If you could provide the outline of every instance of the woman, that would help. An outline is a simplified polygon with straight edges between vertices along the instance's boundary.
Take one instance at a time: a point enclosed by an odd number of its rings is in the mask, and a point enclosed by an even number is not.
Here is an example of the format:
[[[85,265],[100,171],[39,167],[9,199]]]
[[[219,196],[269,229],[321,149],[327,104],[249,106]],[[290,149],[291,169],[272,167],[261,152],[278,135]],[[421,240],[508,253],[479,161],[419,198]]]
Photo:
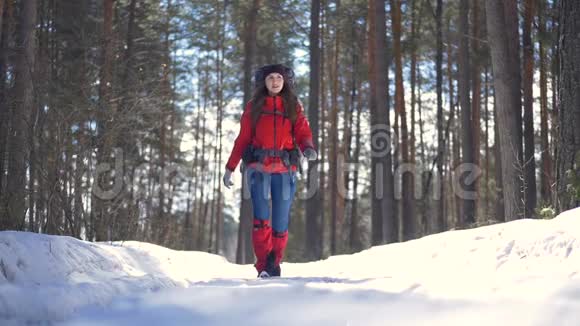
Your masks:
[[[234,147],[227,163],[223,181],[227,188],[232,186],[231,175],[242,158],[248,174],[254,214],[252,240],[256,261],[255,266],[259,277],[281,276],[280,263],[283,257],[288,238],[289,214],[296,188],[296,172],[302,153],[309,160],[316,160],[317,156],[312,140],[312,133],[302,108],[293,90],[293,71],[284,65],[276,64],[262,67],[255,74],[256,87],[253,97],[246,106],[241,118],[240,132],[235,142]],[[271,196],[272,224],[270,225],[270,217],[269,200]]]

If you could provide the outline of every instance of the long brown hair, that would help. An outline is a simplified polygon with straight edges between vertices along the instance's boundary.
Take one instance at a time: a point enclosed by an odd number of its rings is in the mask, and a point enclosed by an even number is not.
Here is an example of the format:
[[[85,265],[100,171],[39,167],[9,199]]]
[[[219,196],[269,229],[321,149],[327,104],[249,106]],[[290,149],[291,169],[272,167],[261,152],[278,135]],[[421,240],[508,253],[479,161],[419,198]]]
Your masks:
[[[293,126],[297,118],[298,109],[298,99],[293,90],[292,85],[285,80],[283,88],[279,94],[282,98],[283,106],[286,113]],[[264,81],[261,81],[255,89],[251,100],[252,106],[251,112],[252,124],[252,128],[256,128],[255,127],[261,114],[266,99],[269,95]]]

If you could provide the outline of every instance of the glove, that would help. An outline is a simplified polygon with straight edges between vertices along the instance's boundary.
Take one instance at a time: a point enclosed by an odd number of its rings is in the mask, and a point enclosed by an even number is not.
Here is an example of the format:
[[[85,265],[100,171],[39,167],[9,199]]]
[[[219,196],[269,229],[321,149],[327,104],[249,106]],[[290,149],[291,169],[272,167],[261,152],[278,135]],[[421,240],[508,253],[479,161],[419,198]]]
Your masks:
[[[223,182],[225,186],[225,187],[229,189],[234,183],[231,181],[231,177],[232,171],[231,171],[228,169],[226,169],[226,170],[223,177]]]
[[[317,159],[317,153],[314,149],[309,147],[303,153],[303,154],[309,161],[313,161]]]

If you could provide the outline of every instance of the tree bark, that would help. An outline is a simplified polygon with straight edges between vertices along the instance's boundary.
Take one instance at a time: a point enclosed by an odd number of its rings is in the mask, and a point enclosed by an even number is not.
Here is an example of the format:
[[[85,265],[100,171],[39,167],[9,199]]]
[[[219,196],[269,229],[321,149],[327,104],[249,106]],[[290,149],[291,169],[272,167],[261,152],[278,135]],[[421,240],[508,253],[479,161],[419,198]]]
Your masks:
[[[471,67],[472,71],[471,77],[472,81],[472,115],[471,119],[472,123],[473,146],[472,150],[473,156],[473,162],[475,166],[480,167],[480,146],[481,142],[480,138],[481,126],[481,69],[480,40],[481,36],[480,27],[480,0],[473,0],[472,17],[472,23],[473,29],[472,33],[473,37],[472,42],[472,63]],[[473,219],[474,223],[478,215],[478,205],[480,200],[479,178],[476,178],[473,182],[473,189],[475,197],[473,204]]]
[[[403,237],[403,241],[415,239],[419,236],[419,230],[417,221],[414,212],[414,168],[410,166],[409,151],[409,139],[404,95],[403,72],[403,66],[401,42],[401,18],[401,4],[400,0],[391,0],[391,12],[393,28],[393,44],[395,67],[395,110],[399,113],[401,120],[401,146],[403,169],[401,170],[402,178],[402,207]]]
[[[450,22],[448,18],[446,27],[447,31],[447,70],[448,80],[450,123],[454,124],[452,139],[453,143],[452,148],[453,155],[451,164],[450,165],[453,170],[450,169],[450,179],[452,180],[457,177],[455,169],[460,165],[460,144],[459,135],[461,131],[459,119],[454,119],[454,115],[456,111],[456,102],[454,91],[455,91],[453,81],[453,66],[454,58],[453,45],[454,43],[451,37]],[[453,193],[451,196],[453,204],[455,220],[459,221],[461,217],[462,206],[461,205],[461,198],[457,195],[459,194],[453,182],[452,183],[450,188]],[[445,218],[441,221],[445,222]],[[445,230],[447,226],[442,229]]]
[[[357,158],[352,155],[353,150],[352,145],[353,134],[355,133],[354,126],[354,117],[357,110],[357,98],[360,93],[360,83],[357,77],[359,73],[359,60],[360,54],[364,51],[363,46],[360,46],[360,32],[358,26],[354,18],[348,22],[353,26],[348,42],[353,42],[353,47],[350,54],[351,56],[352,71],[350,75],[349,104],[348,109],[345,109],[343,117],[344,121],[343,128],[344,128],[343,145],[341,150],[345,162],[353,163],[353,158],[356,162]],[[348,194],[351,183],[351,170],[344,168],[344,179],[345,199],[345,220],[350,220],[350,228],[348,231],[348,247],[350,252],[362,250],[362,244],[360,237],[360,217],[352,214],[357,212],[357,209],[352,205],[356,204],[356,190],[352,192],[353,195],[349,198]],[[350,202],[350,211],[346,210]]]
[[[418,92],[417,97],[417,107],[419,118],[418,125],[419,123],[419,134],[420,158],[421,162],[426,162],[426,151],[425,147],[426,147],[424,139],[424,124],[423,113],[422,90],[422,77],[421,68],[419,65],[417,68],[417,88]]]
[[[390,123],[387,99],[388,95],[387,83],[388,77],[388,62],[387,53],[385,0],[369,0],[371,15],[372,45],[369,49],[370,66],[374,67],[371,79],[371,95],[375,101],[371,104],[371,139],[386,139],[382,146],[373,141],[371,145],[372,156],[371,163],[372,191],[372,241],[373,245],[398,241],[398,222],[396,218],[396,207],[394,203],[394,181],[392,169],[391,142],[392,133],[390,127]]]
[[[9,34],[3,25],[5,22],[3,18],[6,9],[8,16],[9,12],[6,8],[4,0],[0,0],[0,216],[4,216],[6,215],[5,188],[5,176],[7,165],[7,144],[10,117],[10,111],[6,101],[6,80],[7,76],[8,50],[8,40]]]
[[[358,208],[359,204],[358,199],[358,194],[359,172],[357,168],[353,172],[353,198],[351,204],[352,206],[351,219],[350,247],[353,252],[357,252],[365,248],[365,244],[363,243],[362,232],[360,222],[361,219],[358,212]],[[361,134],[361,114],[363,105],[360,100],[356,104],[356,122],[355,133],[356,141],[353,154],[355,164],[360,164]],[[356,88],[356,94],[360,94],[361,90],[360,82]],[[353,108],[355,105],[356,96],[353,96]],[[351,116],[351,120],[353,119],[354,111]]]
[[[208,152],[206,141],[206,135],[208,131],[206,124],[208,119],[203,119],[201,129],[201,151],[199,177],[200,195],[197,214],[199,222],[197,230],[197,249],[201,251],[206,251],[205,245],[207,225],[207,204],[205,184],[207,183],[207,177],[208,173],[206,165],[206,159],[204,154]],[[209,85],[204,85],[204,98],[202,115],[203,117],[207,116],[208,106],[211,104],[208,104],[210,98],[209,89]],[[209,80],[209,65],[208,65],[205,72],[207,80]]]
[[[321,151],[319,140],[319,100],[320,78],[320,0],[313,0],[311,3],[311,21],[309,39],[309,47],[310,57],[308,118],[313,138],[314,145],[318,151]],[[306,200],[306,244],[305,257],[309,260],[318,260],[322,258],[322,208],[320,182],[318,176],[321,165],[316,162],[312,162],[308,167],[307,179],[308,191],[314,193]]]
[[[442,27],[443,5],[442,0],[437,0],[436,15],[437,51],[436,54],[436,75],[437,115],[437,139],[438,143],[437,170],[439,185],[439,198],[434,201],[437,203],[437,210],[435,223],[431,224],[435,227],[430,230],[434,233],[442,232],[445,228],[445,185],[443,173],[443,166],[445,147],[444,138],[443,117],[443,34]],[[453,103],[453,91],[450,87],[450,103]],[[451,74],[449,74],[449,79],[452,80]]]
[[[194,125],[192,127],[194,135],[194,154],[193,163],[191,169],[193,184],[188,186],[188,194],[186,219],[184,231],[184,238],[185,250],[189,250],[200,249],[197,247],[198,239],[198,230],[201,223],[199,221],[198,206],[201,201],[197,196],[197,189],[199,188],[200,180],[199,166],[200,152],[199,144],[200,140],[202,113],[200,96],[198,99],[196,108],[197,114]],[[198,78],[201,78],[201,69],[198,69]],[[198,92],[201,93],[201,84],[200,82]],[[193,194],[191,191],[191,186],[193,190]]]
[[[380,0],[369,0],[368,24],[369,24],[367,41],[368,39],[368,50],[369,74],[369,89],[370,91],[369,104],[371,115],[371,126],[378,123],[377,114],[377,107],[376,100],[377,96],[376,77],[377,72],[376,63],[376,44],[375,46],[376,32],[375,1],[379,1]],[[371,219],[371,245],[377,245],[382,244],[383,238],[383,222],[381,214],[381,201],[375,197],[377,197],[377,186],[373,187],[373,182],[371,182],[371,208],[372,212]],[[374,167],[378,162],[377,158],[371,157],[371,179],[372,181],[376,180],[379,175]]]
[[[491,118],[489,111],[489,74],[488,67],[486,64],[484,75],[484,107],[485,133],[484,137],[485,145],[485,162],[484,171],[485,175],[484,180],[484,196],[485,200],[484,204],[484,212],[483,216],[485,219],[489,219],[489,205],[492,201],[490,194],[489,188],[490,182],[490,157],[489,134],[489,122]]]
[[[223,3],[221,16],[218,18],[222,23],[224,25],[220,25],[220,31],[218,57],[217,63],[218,83],[217,93],[218,107],[218,160],[216,166],[222,166],[222,150],[223,146],[222,142],[223,136],[223,130],[222,130],[224,111],[224,70],[225,48],[225,34],[227,14],[227,1]],[[220,254],[225,253],[224,215],[223,210],[223,203],[222,184],[218,176],[217,202],[216,206],[217,210],[216,246],[216,254]]]
[[[560,62],[559,69],[560,80],[559,87],[559,123],[557,169],[556,181],[557,185],[556,204],[559,212],[580,206],[580,187],[579,183],[580,177],[580,83],[578,79],[580,75],[580,64],[578,60],[580,56],[580,2],[572,0],[561,0],[559,6],[559,58]]]
[[[520,73],[517,47],[511,44],[515,38],[517,44],[517,21],[514,30],[513,23],[508,23],[509,20],[517,19],[517,15],[512,15],[516,9],[517,1],[486,0],[488,36],[491,52],[497,108],[498,126],[500,131],[499,136],[501,152],[502,180],[502,187],[504,198],[504,216],[506,221],[517,219],[523,216],[522,202],[523,198],[522,193],[523,186],[521,178],[522,160],[521,110]],[[504,5],[509,9],[507,13]]]
[[[417,53],[417,30],[420,29],[420,23],[417,22],[417,11],[419,10],[417,7],[417,0],[413,0],[411,7],[411,37],[410,41],[411,45],[410,81],[411,85],[411,126],[409,143],[410,161],[413,167],[413,174],[416,175],[417,166],[416,163],[416,142],[415,129],[416,119],[415,115],[416,111],[416,92],[418,56]],[[417,223],[421,234],[423,234],[424,227],[422,222],[424,219],[424,210],[417,214]],[[420,200],[418,197],[414,199]]]
[[[469,30],[468,22],[469,4],[469,0],[460,0],[459,31],[460,36],[459,45],[459,58],[458,62],[459,74],[459,80],[458,84],[459,92],[459,100],[461,108],[462,126],[462,163],[470,165],[474,164],[473,131],[471,108],[470,91],[469,44],[468,40]],[[475,202],[473,197],[475,191],[474,182],[465,179],[465,175],[460,177],[461,193],[464,195],[462,199],[463,205],[463,211],[459,221],[460,226],[468,225],[475,222]]]
[[[15,109],[12,116],[11,136],[8,143],[10,156],[8,167],[7,189],[8,209],[7,220],[0,224],[0,229],[24,230],[25,222],[26,203],[25,205],[27,164],[29,160],[29,137],[31,137],[31,123],[30,119],[34,104],[34,69],[36,46],[35,28],[37,17],[37,0],[29,0],[20,2],[20,24],[18,28],[17,48],[19,53],[16,57],[15,67],[14,100]]]
[[[503,190],[502,162],[502,153],[500,140],[499,135],[499,123],[498,112],[497,97],[494,89],[493,93],[494,99],[493,113],[494,119],[494,147],[493,149],[495,157],[494,162],[495,162],[494,166],[495,176],[496,194],[495,217],[500,221],[505,221],[505,210]]]
[[[524,18],[522,42],[523,46],[523,78],[524,130],[524,174],[524,187],[525,217],[530,218],[534,217],[536,204],[536,175],[535,173],[536,167],[534,155],[535,151],[534,138],[533,108],[534,56],[534,47],[531,36],[532,30],[532,22],[534,14],[534,0],[525,0],[524,5]]]
[[[259,9],[261,4],[261,0],[253,0],[251,6],[248,10],[246,17],[244,36],[244,59],[243,63],[244,79],[243,87],[244,97],[244,106],[251,99],[252,93],[252,68],[255,62],[256,43],[257,33],[257,21]],[[252,263],[254,258],[251,240],[251,233],[253,216],[250,198],[245,198],[244,193],[249,192],[246,188],[247,182],[246,177],[246,173],[242,173],[242,203],[240,211],[240,221],[238,231],[238,246],[236,256],[236,263],[241,264]]]
[[[327,180],[326,165],[328,149],[327,138],[328,125],[327,120],[327,115],[328,109],[327,102],[326,89],[327,85],[326,81],[328,78],[325,72],[330,70],[329,65],[330,60],[326,61],[322,60],[320,68],[320,79],[321,77],[320,86],[320,112],[320,146],[319,150],[320,156],[320,172],[319,185],[321,201],[320,201],[322,209],[321,214],[321,232],[320,236],[322,243],[322,255],[323,257],[327,255],[326,243],[328,238],[330,238],[330,227],[325,210],[327,209],[326,205]],[[326,39],[328,38],[327,15],[327,6],[321,8],[321,24],[320,57],[325,59],[326,51]]]
[[[552,202],[553,168],[553,163],[549,138],[550,131],[549,126],[547,82],[547,72],[548,68],[546,46],[543,36],[546,34],[545,9],[544,1],[540,1],[541,8],[538,12],[538,24],[539,44],[540,88],[540,117],[541,121],[540,125],[541,141],[541,171],[540,175],[541,183],[540,191],[542,203],[545,205]]]
[[[97,118],[98,130],[98,134],[97,165],[109,159],[112,138],[108,127],[108,123],[113,115],[111,103],[112,91],[113,55],[113,22],[114,0],[103,0],[103,20],[101,59],[102,60],[99,75],[99,98]],[[93,206],[91,212],[93,215],[94,236],[96,241],[104,241],[109,240],[110,216],[105,212],[106,206],[104,200],[100,198],[93,191],[93,196],[91,201]],[[93,182],[105,186],[103,178],[96,178]]]
[[[331,94],[331,103],[329,139],[330,144],[329,163],[330,196],[331,226],[331,255],[336,255],[339,249],[338,244],[340,240],[342,232],[342,224],[343,216],[340,216],[339,207],[340,195],[338,188],[338,179],[342,177],[339,173],[338,166],[339,155],[338,150],[339,146],[338,123],[338,78],[339,80],[338,72],[340,44],[339,36],[340,34],[340,26],[337,18],[334,28],[334,44],[332,62],[332,67],[330,71],[332,83]],[[340,16],[340,1],[335,1],[337,16]]]
[[[171,211],[170,180],[166,174],[167,163],[172,161],[172,132],[171,123],[173,115],[172,98],[171,73],[171,43],[170,38],[172,1],[168,0],[165,15],[165,20],[163,24],[163,43],[162,66],[162,77],[161,81],[162,103],[159,119],[161,122],[159,129],[159,161],[160,173],[158,193],[159,198],[157,218],[158,222],[158,230],[157,243],[165,246],[168,241],[169,230],[171,222],[165,213]]]
[[[0,0],[0,35],[2,35],[3,29],[3,20],[5,4],[5,0]]]

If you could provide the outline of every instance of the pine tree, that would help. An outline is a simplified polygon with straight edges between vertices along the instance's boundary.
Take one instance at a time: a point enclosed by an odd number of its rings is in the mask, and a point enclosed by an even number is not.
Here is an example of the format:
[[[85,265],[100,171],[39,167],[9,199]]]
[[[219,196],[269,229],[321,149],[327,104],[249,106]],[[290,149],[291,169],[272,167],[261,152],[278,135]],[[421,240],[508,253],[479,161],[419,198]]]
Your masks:
[[[8,206],[7,214],[0,228],[23,230],[25,226],[25,218],[26,206],[25,202],[26,186],[26,174],[30,152],[29,141],[31,126],[31,115],[33,111],[34,99],[34,65],[36,58],[36,45],[35,41],[37,16],[37,0],[29,0],[20,2],[19,20],[20,22],[17,35],[17,48],[20,54],[16,57],[15,66],[14,98],[11,123],[11,132],[8,143],[9,161],[6,193]]]
[[[522,205],[523,195],[522,197],[523,185],[520,173],[517,169],[522,167],[522,156],[521,109],[520,74],[517,44],[518,44],[517,22],[512,21],[517,18],[517,4],[515,0],[504,1],[494,0],[486,0],[488,36],[491,52],[496,99],[497,117],[500,144],[502,180],[502,188],[505,208],[504,216],[507,221],[523,217]]]
[[[561,44],[559,56],[560,60],[560,82],[558,91],[560,107],[559,112],[558,158],[556,179],[557,183],[557,194],[556,203],[558,211],[562,211],[576,207],[580,204],[580,177],[579,173],[580,161],[580,116],[580,99],[578,95],[580,91],[580,83],[574,78],[580,74],[580,66],[577,61],[580,56],[580,41],[577,36],[580,32],[580,27],[578,23],[580,19],[580,2],[568,0],[561,0],[559,6],[559,37]]]

